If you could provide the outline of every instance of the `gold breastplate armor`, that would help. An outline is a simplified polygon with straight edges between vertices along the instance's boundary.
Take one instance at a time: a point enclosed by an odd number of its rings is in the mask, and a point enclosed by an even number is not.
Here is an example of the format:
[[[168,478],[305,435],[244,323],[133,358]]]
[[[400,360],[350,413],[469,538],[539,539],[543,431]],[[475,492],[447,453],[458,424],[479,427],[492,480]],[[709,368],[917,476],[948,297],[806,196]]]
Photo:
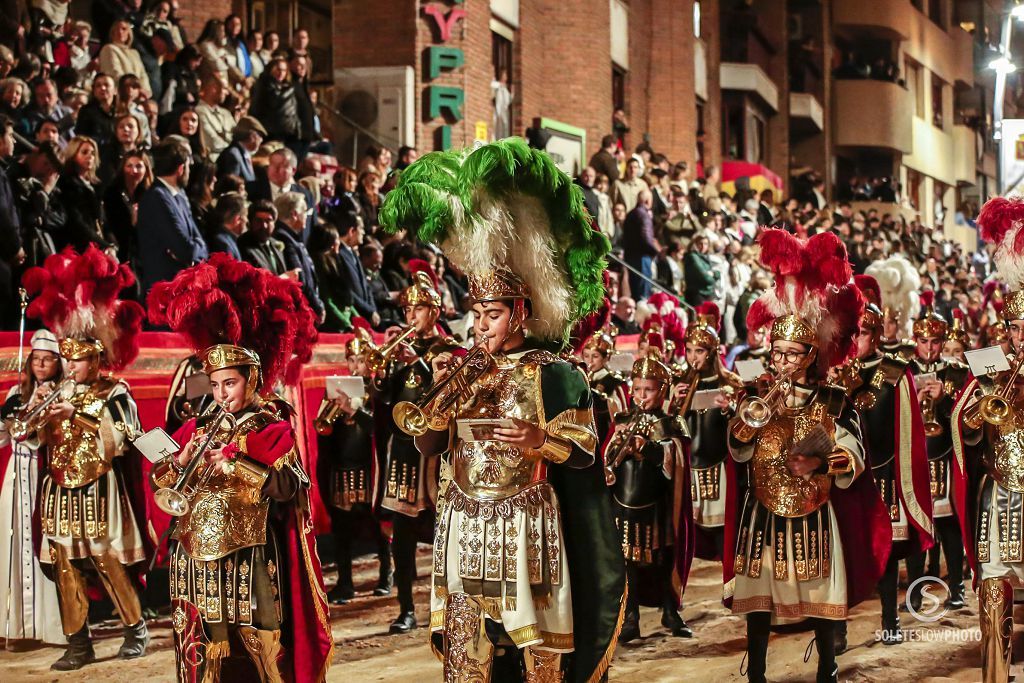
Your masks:
[[[112,441],[104,442],[102,435],[103,426],[101,420],[107,397],[116,384],[102,379],[88,385],[78,384],[69,402],[75,407],[76,415],[57,424],[48,426],[46,440],[49,446],[49,474],[56,483],[65,488],[78,488],[94,482],[111,469],[114,455]]]
[[[268,475],[268,469],[251,460],[237,458],[227,472],[221,467],[213,468],[207,464],[201,465],[194,475],[199,484],[190,500],[189,511],[179,519],[175,535],[190,557],[202,560],[214,560],[240,549],[265,544],[269,499],[262,494],[262,487]],[[243,451],[247,434],[260,430],[277,420],[266,412],[258,412],[242,420],[231,440]],[[227,440],[230,434],[222,429],[221,435]],[[205,430],[199,428],[200,440]]]
[[[1022,412],[1024,406],[1018,401],[1013,412],[1013,418],[1000,426],[986,425],[988,432],[986,441],[991,444],[984,452],[984,462],[989,475],[1006,489],[1024,494],[1024,416]]]
[[[537,465],[540,458],[529,451],[495,440],[474,441],[470,442],[459,440],[452,459],[453,479],[467,495],[482,500],[496,500],[513,495],[538,480]],[[539,423],[538,404],[540,397],[540,364],[528,361],[517,363],[498,359],[497,365],[481,378],[471,399],[458,410],[457,419],[499,418],[503,419],[518,418],[535,424]]]
[[[828,501],[831,481],[827,474],[813,474],[807,479],[791,475],[786,465],[791,448],[820,423],[834,437],[835,425],[823,402],[815,401],[809,405],[799,408],[781,410],[760,432],[751,462],[754,492],[758,501],[773,513],[785,517],[800,517],[814,512]]]

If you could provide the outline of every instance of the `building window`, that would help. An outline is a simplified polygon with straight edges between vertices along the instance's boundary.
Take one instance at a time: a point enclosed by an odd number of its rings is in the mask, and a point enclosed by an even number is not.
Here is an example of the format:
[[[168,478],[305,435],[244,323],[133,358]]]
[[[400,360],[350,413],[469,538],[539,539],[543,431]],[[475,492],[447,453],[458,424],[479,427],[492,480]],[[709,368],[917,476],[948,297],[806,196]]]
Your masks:
[[[612,99],[613,109],[625,109],[625,71],[613,63],[612,70]]]
[[[693,4],[693,23],[694,37],[699,39],[701,36],[701,4],[699,0],[695,0]]]
[[[511,40],[497,33],[492,32],[492,64],[494,76],[494,80],[491,85],[493,112],[492,122],[494,139],[502,139],[512,134],[512,114],[511,109],[513,97],[512,93],[513,83],[512,61],[513,57],[513,44]]]
[[[931,21],[944,29],[946,25],[944,14],[943,0],[928,0],[928,16]]]
[[[764,119],[757,113],[750,109],[746,109],[746,121],[749,133],[747,142],[746,161],[753,163],[764,163],[766,143],[766,125]]]
[[[906,58],[905,64],[906,78],[906,86],[910,93],[914,110],[912,115],[923,118],[924,114],[924,86],[922,82],[922,67],[918,64]]]
[[[724,93],[722,107],[722,149],[723,157],[728,160],[740,160],[752,163],[764,163],[767,146],[767,128],[764,116],[752,106],[744,96]]]
[[[943,128],[944,111],[943,110],[943,100],[944,82],[932,73],[931,78],[932,123],[938,128]]]
[[[704,127],[705,105],[704,101],[698,98],[696,104],[696,118],[697,136],[696,150],[698,163],[703,164],[704,158],[704,143],[705,129]]]

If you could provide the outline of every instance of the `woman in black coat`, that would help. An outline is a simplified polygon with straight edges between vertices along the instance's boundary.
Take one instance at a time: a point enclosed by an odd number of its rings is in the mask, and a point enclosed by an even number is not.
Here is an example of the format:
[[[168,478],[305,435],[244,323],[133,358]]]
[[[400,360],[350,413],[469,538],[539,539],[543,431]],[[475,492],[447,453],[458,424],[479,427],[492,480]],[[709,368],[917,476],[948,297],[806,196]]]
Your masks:
[[[101,201],[96,191],[97,181],[96,172],[99,160],[99,151],[95,142],[90,138],[83,136],[77,136],[69,143],[65,153],[65,162],[64,169],[58,184],[67,217],[65,225],[65,244],[58,245],[58,249],[69,244],[81,253],[87,248],[90,243],[95,243],[99,248],[113,250],[114,246],[112,240],[103,231],[103,218]]]
[[[113,78],[105,74],[98,74],[95,78],[92,85],[92,96],[89,102],[80,109],[75,126],[75,134],[90,136],[102,148],[112,141],[115,135],[116,103],[116,86]]]
[[[299,140],[301,133],[301,124],[298,111],[298,104],[294,85],[288,80],[289,76],[288,62],[283,59],[274,59],[258,80],[253,90],[250,114],[259,120],[267,130],[269,139],[279,140],[287,143]]]
[[[124,156],[116,176],[103,194],[103,205],[106,233],[117,241],[117,255],[120,262],[129,264],[134,267],[138,254],[136,230],[136,207],[143,194],[152,185],[153,177],[147,154],[141,151],[131,151]]]

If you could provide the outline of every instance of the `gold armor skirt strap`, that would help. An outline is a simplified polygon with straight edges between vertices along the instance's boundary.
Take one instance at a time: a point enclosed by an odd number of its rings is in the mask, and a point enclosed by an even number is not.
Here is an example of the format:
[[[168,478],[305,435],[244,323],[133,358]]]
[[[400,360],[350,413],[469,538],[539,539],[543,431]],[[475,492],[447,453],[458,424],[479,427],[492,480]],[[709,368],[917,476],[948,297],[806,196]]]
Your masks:
[[[443,512],[439,516],[435,535],[434,566],[435,584],[447,585],[448,553],[455,552],[458,556],[458,571],[465,593],[482,598],[490,615],[497,618],[501,609],[515,610],[517,600],[526,596],[541,606],[548,603],[553,587],[563,583],[561,528],[560,516],[549,485],[545,480],[512,496],[499,500],[476,500],[465,494],[454,481],[450,483],[445,493]],[[531,596],[518,595],[519,578],[522,572],[527,573]],[[451,520],[457,520],[459,541],[456,547],[451,547],[448,541]],[[525,566],[520,560],[525,546]]]
[[[948,496],[948,468],[949,462],[945,459],[929,460],[929,478],[930,492],[933,499],[940,499]]]
[[[622,505],[613,495],[613,513],[617,529],[620,536],[624,558],[628,561],[644,566],[662,563],[662,549],[671,545],[671,540],[668,536],[672,528],[671,522],[666,518],[665,506],[655,503],[639,508]]]
[[[735,550],[734,569],[736,574],[756,578],[760,577],[766,560],[776,580],[789,580],[789,563],[791,558],[797,582],[828,578],[831,570],[830,543],[830,518],[829,507],[825,506],[805,516],[793,518],[773,514],[748,494],[744,502]]]
[[[69,537],[73,539],[106,539],[109,530],[108,509],[109,486],[110,480],[106,477],[101,477],[90,485],[77,488],[65,488],[47,474],[42,482],[41,523],[43,532],[49,536]]]
[[[692,498],[695,500],[718,500],[720,495],[720,479],[721,467],[717,464],[708,468],[696,468],[692,469]]]
[[[353,469],[349,470],[336,468],[330,472],[329,485],[329,499],[332,506],[338,509],[347,511],[360,504],[366,504],[370,502],[370,491],[369,472],[365,469]]]
[[[241,549],[219,559],[205,560],[190,557],[182,544],[175,544],[170,560],[170,600],[183,600],[195,605],[204,622],[208,624],[229,624],[274,627],[282,621],[281,582],[276,542],[271,534],[265,545]],[[211,637],[215,640],[227,639],[227,633],[218,628],[210,628]]]
[[[986,477],[979,500],[979,512],[975,536],[977,540],[978,562],[999,562],[1005,564],[1024,562],[1024,553],[1021,536],[1024,525],[1024,494],[1004,488],[990,477]],[[992,557],[994,547],[998,553],[999,557]]]

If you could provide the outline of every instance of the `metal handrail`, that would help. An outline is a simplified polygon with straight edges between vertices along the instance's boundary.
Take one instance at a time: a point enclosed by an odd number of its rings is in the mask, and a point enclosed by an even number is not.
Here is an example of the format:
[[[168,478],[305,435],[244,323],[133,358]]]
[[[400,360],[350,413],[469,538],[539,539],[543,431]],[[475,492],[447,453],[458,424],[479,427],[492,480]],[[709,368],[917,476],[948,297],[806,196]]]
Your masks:
[[[616,255],[609,253],[606,257],[625,268],[645,281],[653,287],[673,297],[682,306],[692,313],[696,313],[694,307],[685,302],[678,293],[673,291],[634,268]]]
[[[329,113],[337,119],[353,130],[356,134],[353,141],[353,167],[357,164],[359,159],[358,140],[359,135],[363,135],[379,146],[389,148],[396,151],[400,145],[399,140],[394,140],[387,142],[377,134],[357,123],[352,119],[338,110],[324,103],[320,102],[317,106],[321,109]]]

